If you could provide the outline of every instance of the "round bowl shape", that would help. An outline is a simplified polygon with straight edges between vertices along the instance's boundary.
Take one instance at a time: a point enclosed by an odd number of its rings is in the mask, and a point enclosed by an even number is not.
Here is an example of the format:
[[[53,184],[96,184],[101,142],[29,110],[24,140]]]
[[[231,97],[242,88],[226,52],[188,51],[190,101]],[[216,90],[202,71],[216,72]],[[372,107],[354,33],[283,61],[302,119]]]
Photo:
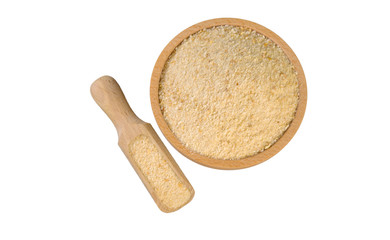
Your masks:
[[[195,162],[205,166],[220,169],[240,169],[250,167],[258,164],[270,158],[279,152],[290,141],[297,131],[302,121],[305,111],[307,99],[307,88],[304,73],[300,63],[298,59],[290,47],[277,35],[270,30],[258,24],[246,20],[230,18],[220,18],[218,19],[213,19],[198,23],[184,30],[169,42],[160,55],[154,67],[151,79],[150,92],[151,103],[154,116],[160,129],[169,142],[182,154]],[[281,48],[288,58],[294,67],[297,73],[299,93],[299,100],[294,119],[293,119],[288,128],[280,138],[269,148],[252,156],[234,160],[230,160],[216,159],[208,157],[192,151],[186,148],[175,135],[169,127],[165,120],[160,107],[159,94],[159,88],[161,75],[167,60],[176,47],[180,45],[184,39],[201,30],[222,25],[230,25],[248,28],[257,32],[267,37]]]

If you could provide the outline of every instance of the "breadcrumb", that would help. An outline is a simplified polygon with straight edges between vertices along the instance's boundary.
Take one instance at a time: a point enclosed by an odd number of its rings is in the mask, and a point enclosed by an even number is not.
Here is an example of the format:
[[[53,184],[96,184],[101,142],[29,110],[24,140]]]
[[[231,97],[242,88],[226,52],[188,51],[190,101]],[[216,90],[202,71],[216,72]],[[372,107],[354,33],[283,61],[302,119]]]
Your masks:
[[[180,180],[176,174],[172,169],[163,155],[147,136],[143,135],[139,135],[129,145],[131,155],[141,171],[147,179],[147,180],[154,189],[157,196],[166,207],[173,210],[177,209],[189,202],[191,198],[191,192]]]
[[[162,113],[170,129],[186,148],[205,156],[217,159],[234,160],[252,156],[267,149],[275,143],[288,128],[295,115],[299,98],[299,93],[297,73],[293,65],[281,48],[268,38],[257,32],[247,28],[226,25],[201,30],[191,35],[180,44],[167,60],[160,79],[159,98]]]

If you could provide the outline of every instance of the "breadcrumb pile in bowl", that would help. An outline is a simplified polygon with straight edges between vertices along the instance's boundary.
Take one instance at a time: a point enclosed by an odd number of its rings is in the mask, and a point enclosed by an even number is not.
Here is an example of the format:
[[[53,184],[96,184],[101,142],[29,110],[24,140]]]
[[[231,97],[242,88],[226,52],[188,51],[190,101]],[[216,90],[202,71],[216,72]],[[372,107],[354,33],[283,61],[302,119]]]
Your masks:
[[[297,73],[286,55],[280,47],[263,35],[247,28],[225,25],[202,30],[190,36],[181,43],[170,56],[166,63],[161,76],[159,94],[160,105],[162,113],[168,125],[178,139],[189,149],[202,155],[213,158],[227,160],[234,160],[252,156],[268,148],[279,139],[289,126],[295,115],[299,97]]]
[[[270,30],[256,23],[241,19],[227,18],[219,18],[198,23],[186,29],[171,40],[161,53],[155,65],[151,79],[150,92],[152,109],[158,125],[166,138],[177,150],[190,159],[205,166],[221,169],[239,169],[254,166],[274,156],[291,140],[301,124],[305,111],[307,99],[307,90],[305,76],[298,59],[290,47],[277,35]]]

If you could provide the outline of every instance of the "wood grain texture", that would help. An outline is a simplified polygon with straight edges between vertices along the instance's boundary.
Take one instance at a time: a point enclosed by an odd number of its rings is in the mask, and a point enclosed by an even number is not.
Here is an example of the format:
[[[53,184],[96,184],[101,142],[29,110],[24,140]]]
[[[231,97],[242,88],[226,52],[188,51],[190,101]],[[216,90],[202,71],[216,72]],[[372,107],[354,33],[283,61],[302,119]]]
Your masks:
[[[241,19],[229,18],[220,18],[218,19],[213,19],[198,23],[184,30],[169,42],[160,55],[154,67],[151,79],[150,90],[150,96],[152,109],[157,123],[167,140],[181,153],[188,158],[204,166],[220,169],[240,169],[253,166],[263,162],[275,155],[284,147],[288,144],[297,131],[303,119],[306,107],[307,99],[307,88],[305,76],[301,65],[298,59],[290,47],[277,35],[270,30],[256,23]],[[289,127],[278,141],[269,148],[253,156],[236,160],[223,160],[210,158],[187,149],[176,137],[169,127],[165,120],[161,111],[159,100],[159,85],[162,72],[165,64],[171,54],[182,41],[200,30],[222,25],[228,25],[245,27],[253,30],[267,37],[279,46],[284,52],[294,66],[298,74],[299,94],[299,101],[295,117]]]
[[[119,139],[118,144],[147,189],[159,208],[164,212],[172,212],[177,210],[192,200],[194,194],[194,190],[189,182],[175,161],[150,124],[143,121],[137,117],[131,109],[118,83],[111,76],[103,76],[95,81],[91,86],[91,92],[92,96],[97,103],[112,121],[117,130]],[[155,190],[142,171],[134,160],[130,153],[129,145],[135,137],[142,135],[146,135],[165,157],[170,167],[178,178],[190,192],[191,196],[189,200],[179,207],[173,209],[164,204],[160,198],[157,195]]]

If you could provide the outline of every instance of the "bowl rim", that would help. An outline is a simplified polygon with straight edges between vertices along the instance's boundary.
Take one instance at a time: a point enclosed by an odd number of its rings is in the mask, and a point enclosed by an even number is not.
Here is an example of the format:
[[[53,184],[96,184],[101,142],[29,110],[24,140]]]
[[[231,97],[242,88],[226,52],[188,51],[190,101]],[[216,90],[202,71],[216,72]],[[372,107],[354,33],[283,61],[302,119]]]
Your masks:
[[[177,35],[168,43],[159,56],[156,62],[152,73],[150,85],[150,98],[153,114],[159,127],[163,134],[173,147],[186,157],[195,162],[204,166],[219,169],[242,169],[257,165],[267,160],[275,155],[284,148],[293,137],[297,131],[304,117],[307,101],[307,88],[306,81],[302,66],[292,49],[275,33],[261,25],[250,21],[236,18],[217,18],[200,22],[187,28]],[[216,159],[208,157],[192,151],[185,147],[173,133],[165,120],[161,111],[159,99],[159,90],[161,74],[166,62],[171,54],[182,41],[191,35],[203,29],[214,27],[222,25],[228,25],[244,27],[251,29],[267,37],[279,46],[287,56],[295,68],[297,72],[299,92],[299,100],[295,116],[287,130],[284,133],[270,148],[251,156],[235,160],[230,160]]]

